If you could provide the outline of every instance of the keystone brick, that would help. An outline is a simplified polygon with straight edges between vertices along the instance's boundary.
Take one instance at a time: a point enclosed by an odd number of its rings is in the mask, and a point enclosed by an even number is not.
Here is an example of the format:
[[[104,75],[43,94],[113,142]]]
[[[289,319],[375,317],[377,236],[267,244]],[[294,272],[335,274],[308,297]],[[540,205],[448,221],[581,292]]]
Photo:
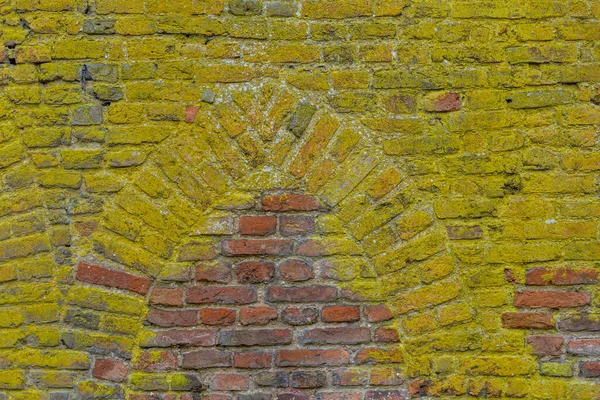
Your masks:
[[[123,272],[111,270],[106,268],[95,265],[80,263],[77,271],[76,278],[81,281],[90,283],[132,291],[144,295],[148,292],[150,285],[150,279]]]
[[[232,239],[223,241],[222,247],[225,254],[237,256],[244,255],[277,255],[284,256],[292,254],[293,244],[290,240],[266,239],[262,240],[244,239]]]
[[[551,308],[574,307],[582,306],[587,304],[592,300],[588,292],[574,292],[552,291],[526,291],[515,294],[514,305],[520,307],[547,307]]]
[[[287,211],[314,211],[319,209],[320,204],[316,198],[310,195],[288,194],[272,196],[266,196],[262,198],[262,206],[263,210],[268,211],[282,212]]]
[[[277,218],[270,216],[241,216],[239,220],[239,228],[240,234],[245,235],[269,235],[275,233],[277,225]]]

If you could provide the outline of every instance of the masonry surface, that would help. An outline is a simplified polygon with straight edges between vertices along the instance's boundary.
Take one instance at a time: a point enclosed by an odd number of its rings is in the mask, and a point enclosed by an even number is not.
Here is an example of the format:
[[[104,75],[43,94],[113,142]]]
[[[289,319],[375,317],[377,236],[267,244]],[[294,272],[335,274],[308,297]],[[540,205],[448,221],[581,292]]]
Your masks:
[[[600,244],[599,239],[600,1],[587,0],[0,0],[0,383],[0,400],[126,399],[131,400],[395,400],[418,398],[598,399],[600,395]]]

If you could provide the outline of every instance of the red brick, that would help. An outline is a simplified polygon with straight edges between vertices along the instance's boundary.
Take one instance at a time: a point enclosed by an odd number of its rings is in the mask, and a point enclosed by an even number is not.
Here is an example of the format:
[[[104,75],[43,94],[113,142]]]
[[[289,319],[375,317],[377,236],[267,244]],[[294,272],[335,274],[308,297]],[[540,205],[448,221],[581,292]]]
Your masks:
[[[126,290],[144,295],[148,292],[151,282],[149,278],[134,275],[129,273],[111,270],[100,266],[83,263],[79,263],[76,279],[80,281],[94,284]]]
[[[128,364],[124,361],[119,359],[111,358],[102,358],[96,359],[92,373],[95,378],[118,382],[124,382],[127,378],[129,369]]]
[[[258,330],[231,330],[221,331],[219,342],[220,345],[227,346],[256,346],[260,345],[267,346],[290,344],[292,340],[292,335],[290,330],[284,329],[262,329]]]
[[[567,353],[588,356],[600,356],[600,338],[591,338],[589,339],[571,339],[567,347]]]
[[[147,316],[147,321],[155,325],[163,327],[186,326],[195,326],[198,322],[198,311],[194,310],[186,310],[170,311],[154,309],[151,309]]]
[[[177,354],[171,351],[161,351],[159,352],[142,352],[139,357],[135,365],[135,370],[138,371],[152,372],[171,371],[178,369],[178,359]]]
[[[271,321],[277,319],[278,314],[276,309],[272,307],[268,306],[262,306],[258,307],[252,307],[242,308],[240,311],[240,323],[243,325],[263,325],[267,324]]]
[[[232,353],[228,351],[224,351],[209,349],[204,349],[185,353],[183,354],[182,363],[182,368],[202,368],[225,367],[230,367],[232,364]]]
[[[309,400],[310,398],[309,394],[304,393],[297,391],[299,392],[293,393],[282,393],[277,395],[277,400]]]
[[[552,270],[542,267],[539,267],[526,270],[526,283],[529,285],[538,285],[542,286],[551,285],[567,285],[590,284],[598,283],[598,275],[596,270],[592,269],[585,269],[575,270],[571,268],[563,268]]]
[[[274,276],[275,267],[274,263],[261,261],[248,261],[238,264],[237,269],[237,279],[239,283],[259,283],[268,282],[272,280]]]
[[[248,389],[249,385],[248,377],[244,375],[240,374],[230,373],[217,373],[213,378],[210,383],[210,389],[214,390],[235,391],[240,391]]]
[[[374,390],[366,392],[365,396],[365,400],[405,400],[400,391],[394,390]]]
[[[310,216],[292,215],[280,216],[280,231],[282,235],[287,236],[313,233],[315,230],[315,224],[314,217]]]
[[[362,400],[362,392],[319,392],[317,398],[320,400]]]
[[[258,369],[271,368],[272,358],[273,358],[272,353],[266,352],[249,352],[247,353],[239,353],[235,354],[234,359],[234,366],[237,368]]]
[[[222,241],[223,252],[227,255],[277,255],[286,256],[291,254],[293,249],[293,244],[290,240],[268,239],[231,239]]]
[[[365,343],[370,341],[370,331],[368,328],[358,327],[345,327],[341,328],[316,328],[304,331],[300,337],[299,341],[303,344],[356,344]]]
[[[529,328],[534,329],[554,329],[554,321],[552,315],[547,313],[536,313],[514,312],[507,312],[502,314],[502,323],[504,327],[511,328],[518,328],[525,329]]]
[[[586,314],[580,314],[582,315],[569,317],[559,321],[558,326],[559,330],[572,331],[600,331],[600,319],[596,316],[593,318]]]
[[[224,308],[205,308],[200,310],[200,322],[206,325],[232,325],[235,321],[236,315],[236,311],[232,309]]]
[[[376,329],[375,334],[375,341],[378,342],[395,343],[400,341],[399,334],[397,329],[390,326],[383,326],[385,327],[380,327]]]
[[[220,394],[209,394],[211,395],[204,396],[200,399],[203,400],[232,400],[232,397],[228,395]],[[198,399],[197,395],[182,395],[180,400],[196,400]],[[184,396],[191,396],[188,398],[184,398]]]
[[[152,337],[142,347],[162,347],[185,346],[214,346],[216,343],[216,331],[211,329],[175,329],[173,330],[154,332]]]
[[[226,304],[247,304],[255,302],[257,299],[256,289],[251,287],[233,286],[196,286],[187,289],[186,298],[187,303],[194,304],[207,304],[211,303]]]
[[[590,294],[586,292],[547,291],[526,291],[515,294],[514,305],[520,307],[547,307],[551,308],[574,307],[582,306],[588,304],[591,299]]]
[[[393,318],[393,315],[388,306],[381,304],[383,305],[367,306],[364,307],[364,313],[368,322],[379,322],[389,320]]]
[[[279,367],[303,366],[307,367],[324,366],[336,366],[348,364],[349,360],[349,354],[346,350],[340,349],[292,349],[288,350],[278,350],[276,354],[275,365]]]
[[[296,254],[309,257],[316,257],[325,255],[326,250],[323,245],[319,242],[311,239],[301,242],[296,251]]]
[[[239,220],[239,228],[240,234],[245,235],[270,235],[275,233],[277,225],[277,218],[272,216],[241,216]]]
[[[230,267],[226,265],[213,265],[201,264],[196,267],[196,280],[199,282],[212,282],[227,283],[231,281],[232,276]]]
[[[288,307],[283,310],[281,314],[281,318],[284,323],[295,326],[308,325],[313,324],[317,322],[318,314],[318,310],[315,308],[306,308]]]
[[[559,336],[527,336],[527,342],[533,349],[534,354],[539,356],[552,355],[558,355],[562,354],[562,346],[564,342],[564,338]]]
[[[185,122],[189,123],[193,123],[198,112],[200,108],[199,106],[187,106],[186,109],[185,118]]]
[[[280,275],[284,280],[297,282],[300,281],[305,281],[314,278],[314,272],[309,264],[301,260],[290,259],[281,263],[279,266]]]
[[[336,386],[362,386],[368,384],[368,371],[361,369],[336,369],[332,371],[332,384]]]
[[[256,385],[263,387],[281,388],[285,388],[289,386],[289,374],[283,371],[279,371],[275,372],[266,371],[264,372],[259,372],[252,377]]]
[[[455,111],[460,110],[462,106],[460,98],[460,94],[456,92],[448,92],[439,95],[435,100],[432,105],[432,111],[439,112]]]
[[[332,286],[323,286],[313,285],[315,286],[297,287],[292,287],[272,286],[268,288],[267,297],[267,301],[280,302],[326,302],[335,300],[337,296],[337,289]]]
[[[323,322],[354,322],[360,320],[360,307],[356,306],[327,306],[322,309],[322,318]]]
[[[318,210],[320,206],[319,202],[314,196],[297,194],[283,194],[285,195],[266,196],[262,198],[262,209],[268,211],[311,211]]]
[[[321,388],[327,386],[327,376],[325,372],[321,371],[293,371],[292,374],[292,387],[302,389],[308,389]]]
[[[365,348],[360,350],[357,354],[355,358],[355,364],[375,364],[379,363],[383,364],[388,363],[399,363],[403,361],[403,354],[401,349],[397,348]]]
[[[173,306],[183,306],[183,289],[179,288],[170,289],[156,288],[152,290],[150,298],[150,304],[156,305]]]
[[[584,377],[600,377],[600,361],[588,361],[586,362],[581,362],[579,365],[580,375]]]

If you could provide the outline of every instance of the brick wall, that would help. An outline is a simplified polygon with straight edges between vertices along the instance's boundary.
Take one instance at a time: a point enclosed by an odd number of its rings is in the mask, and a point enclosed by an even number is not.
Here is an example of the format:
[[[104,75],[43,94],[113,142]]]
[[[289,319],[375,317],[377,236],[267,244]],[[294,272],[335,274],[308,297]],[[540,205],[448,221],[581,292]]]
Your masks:
[[[598,195],[600,99],[600,4],[594,0],[336,0],[0,0],[0,358],[0,399],[263,400],[393,400],[415,398],[468,398],[595,399],[600,395]]]

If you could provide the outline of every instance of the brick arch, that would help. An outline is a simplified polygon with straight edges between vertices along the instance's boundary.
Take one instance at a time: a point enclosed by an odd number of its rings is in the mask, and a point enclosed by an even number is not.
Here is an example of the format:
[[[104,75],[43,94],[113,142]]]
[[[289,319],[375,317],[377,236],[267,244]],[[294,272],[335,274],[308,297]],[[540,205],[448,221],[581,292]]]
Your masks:
[[[114,302],[104,301],[99,309],[116,313],[129,328],[110,332],[124,335],[123,344],[98,334],[74,333],[71,346],[97,354],[88,385],[104,385],[116,394],[144,398],[151,392],[197,393],[224,392],[253,395],[265,390],[299,396],[319,392],[324,396],[368,394],[368,398],[400,398],[408,393],[408,374],[420,347],[427,346],[434,352],[445,336],[420,338],[423,331],[440,324],[460,325],[472,319],[472,311],[463,299],[455,262],[430,205],[411,202],[412,183],[406,179],[403,169],[380,151],[367,150],[379,133],[354,120],[306,102],[291,89],[267,82],[264,89],[232,88],[213,103],[187,107],[187,124],[162,142],[120,191],[106,200],[103,225],[86,239],[88,254],[83,253],[71,292],[74,298],[83,285]],[[98,304],[76,304],[66,311],[66,322],[77,328],[96,329],[101,325],[86,325],[86,307],[98,309]],[[315,224],[314,230],[287,236],[287,221],[295,216]],[[311,281],[285,279],[283,263],[298,261]],[[97,284],[140,295],[136,298],[111,292],[102,295]],[[305,315],[308,325],[293,325],[291,311]],[[277,236],[270,242],[259,243],[260,229]],[[252,217],[259,217],[255,231],[242,231]],[[288,199],[277,208],[267,206],[269,198]],[[274,381],[260,381],[262,372],[268,372]],[[121,304],[131,301],[138,305],[133,310]],[[295,361],[283,361],[282,357],[306,357]],[[302,306],[312,295],[320,299]],[[262,130],[262,123],[280,118]],[[333,368],[329,374],[319,371],[325,366]],[[240,333],[251,326],[252,336]],[[274,351],[269,342],[282,345]],[[423,383],[415,380],[416,393]],[[319,204],[305,210],[305,204]]]

